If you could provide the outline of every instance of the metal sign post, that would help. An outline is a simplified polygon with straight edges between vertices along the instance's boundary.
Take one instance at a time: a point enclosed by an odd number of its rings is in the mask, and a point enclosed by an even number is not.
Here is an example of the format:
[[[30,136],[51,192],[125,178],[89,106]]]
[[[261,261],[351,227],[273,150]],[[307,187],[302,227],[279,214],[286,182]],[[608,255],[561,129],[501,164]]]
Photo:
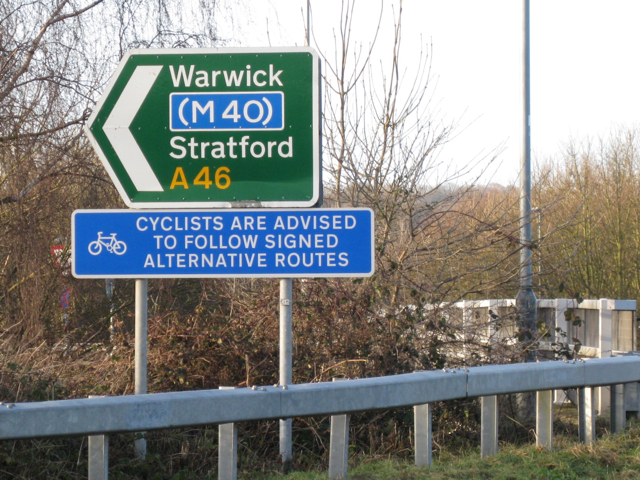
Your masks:
[[[135,386],[134,394],[138,395],[147,393],[147,317],[148,279],[137,279],[135,282]],[[146,456],[146,439],[141,431],[140,438],[136,438],[134,447],[136,457],[141,459]]]
[[[114,311],[113,294],[114,296],[114,283],[115,283],[113,278],[106,278],[105,281],[105,285],[106,295],[109,301],[109,308],[110,312],[109,319],[109,339],[110,343],[113,343],[115,339]]]
[[[280,327],[279,380],[280,385],[284,388],[292,384],[292,279],[289,278],[280,279],[280,308],[279,323]],[[281,460],[286,470],[292,458],[292,421],[289,417],[288,419],[281,419],[279,423],[280,437],[280,443],[279,445]]]
[[[316,51],[307,47],[292,48],[234,49],[156,49],[132,50],[124,57],[88,122],[86,132],[126,204],[138,208],[227,208],[236,206],[289,207],[312,207],[320,198],[319,95],[319,68]]]

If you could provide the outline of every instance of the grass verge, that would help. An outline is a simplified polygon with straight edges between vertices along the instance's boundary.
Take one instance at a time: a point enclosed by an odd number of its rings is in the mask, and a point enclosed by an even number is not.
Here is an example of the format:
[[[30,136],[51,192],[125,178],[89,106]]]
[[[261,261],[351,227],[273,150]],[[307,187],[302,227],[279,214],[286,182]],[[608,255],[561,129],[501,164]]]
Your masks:
[[[541,479],[640,479],[640,424],[635,422],[628,430],[620,434],[605,436],[592,445],[582,445],[576,439],[559,436],[554,437],[554,451],[550,452],[531,446],[518,447],[510,445],[501,445],[499,455],[486,459],[481,459],[477,450],[461,456],[444,454],[435,459],[432,468],[419,468],[407,462],[366,458],[354,458],[350,465],[349,480],[404,480],[485,479],[508,480]],[[323,480],[327,478],[326,472],[315,472],[305,473],[297,472],[285,476],[275,475],[261,477],[265,480]]]

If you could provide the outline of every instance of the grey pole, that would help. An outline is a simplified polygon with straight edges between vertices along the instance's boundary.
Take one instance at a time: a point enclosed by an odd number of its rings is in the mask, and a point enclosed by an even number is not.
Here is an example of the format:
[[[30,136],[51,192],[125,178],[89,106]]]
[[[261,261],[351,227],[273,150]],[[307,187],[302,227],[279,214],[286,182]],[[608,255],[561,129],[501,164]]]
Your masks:
[[[280,279],[280,334],[279,357],[279,385],[286,386],[292,384],[292,278]],[[292,458],[292,434],[291,419],[280,419],[280,443],[279,447],[281,460],[286,469]]]
[[[147,393],[147,311],[148,279],[136,279],[135,284],[135,381],[134,394],[139,395]],[[143,459],[146,455],[146,440],[142,432],[139,438],[136,439],[134,448],[136,458]]]
[[[532,259],[530,246],[532,238],[531,233],[531,137],[530,126],[531,122],[530,109],[530,41],[529,0],[523,0],[523,126],[521,161],[520,226],[520,242],[521,246],[520,257],[520,287],[516,297],[516,303],[520,319],[520,328],[524,330],[526,337],[525,343],[529,348],[525,361],[534,361],[535,355],[531,348],[536,336],[536,297],[532,287]]]
[[[292,384],[292,278],[280,279],[280,295],[279,318],[280,332],[279,355],[279,384],[284,387]],[[282,465],[285,472],[289,469],[290,464],[292,460],[292,422],[290,418],[285,419],[281,419],[279,423],[279,449]],[[307,0],[307,24],[305,40],[305,45],[310,46],[310,0]]]

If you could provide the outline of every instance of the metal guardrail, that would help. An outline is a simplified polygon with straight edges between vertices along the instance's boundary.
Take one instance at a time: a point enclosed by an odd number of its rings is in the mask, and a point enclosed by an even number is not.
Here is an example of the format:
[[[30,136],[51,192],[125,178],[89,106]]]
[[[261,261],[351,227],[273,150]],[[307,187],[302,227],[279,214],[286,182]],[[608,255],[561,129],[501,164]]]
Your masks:
[[[640,381],[640,356],[621,357],[568,362],[555,361],[524,364],[496,365],[439,371],[416,372],[408,374],[334,382],[221,390],[208,390],[12,404],[0,404],[0,440],[77,435],[100,435],[180,427],[323,415],[335,416],[364,411],[423,405],[438,401],[475,397],[491,398],[497,395],[525,392],[547,392],[555,389],[570,388],[582,389],[599,386],[631,384]],[[612,408],[619,408],[619,401],[612,403]]]

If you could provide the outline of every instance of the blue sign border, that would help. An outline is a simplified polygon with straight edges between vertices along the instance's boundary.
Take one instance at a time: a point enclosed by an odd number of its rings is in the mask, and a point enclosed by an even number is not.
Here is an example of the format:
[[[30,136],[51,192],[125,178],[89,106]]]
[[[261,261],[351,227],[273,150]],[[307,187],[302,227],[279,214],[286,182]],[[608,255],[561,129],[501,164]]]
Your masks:
[[[227,209],[223,210],[76,210],[72,216],[72,274],[78,278],[262,278],[367,277],[372,275],[375,267],[374,250],[374,215],[371,209]]]

